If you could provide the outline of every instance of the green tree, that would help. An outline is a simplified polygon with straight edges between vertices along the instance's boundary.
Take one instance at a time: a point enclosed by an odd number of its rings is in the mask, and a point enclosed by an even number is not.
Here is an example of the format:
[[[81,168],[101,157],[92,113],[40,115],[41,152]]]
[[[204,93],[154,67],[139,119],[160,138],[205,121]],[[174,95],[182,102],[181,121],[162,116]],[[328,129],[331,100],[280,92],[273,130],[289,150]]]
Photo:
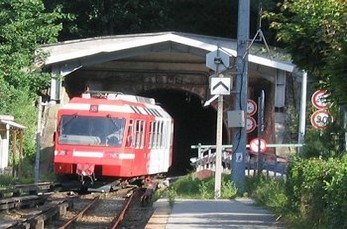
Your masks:
[[[54,22],[61,17],[58,12],[49,13],[45,11],[44,5],[41,0],[2,0],[0,3],[0,94],[1,98],[0,105],[0,114],[6,114],[15,116],[16,120],[28,127],[25,134],[24,151],[25,155],[32,155],[34,152],[35,141],[36,115],[35,103],[36,99],[36,93],[41,88],[47,87],[49,80],[46,74],[39,73],[33,63],[40,59],[44,58],[44,56],[35,52],[40,44],[55,42],[58,34],[62,27]]]
[[[78,0],[74,1],[64,0],[45,0],[45,4],[49,10],[59,9],[64,15],[61,21],[64,26],[60,34],[60,40],[68,40],[82,38],[119,34],[137,33],[142,32],[156,32],[166,30],[167,22],[170,21],[169,14],[169,9],[167,6],[168,0],[150,0],[146,1],[134,0]]]
[[[328,91],[332,92],[332,98],[336,104],[343,105],[347,105],[347,94],[346,96],[347,80],[347,39],[342,43],[341,48],[334,51],[333,55],[328,58],[328,63],[324,71],[326,76],[325,87]],[[346,18],[347,21],[347,15]]]
[[[64,15],[61,21],[64,27],[59,37],[60,40],[67,40],[108,35],[170,31],[175,31],[232,38],[236,38],[237,26],[238,0],[216,0],[212,2],[208,0],[190,1],[192,0],[149,0],[145,1],[133,0],[78,0],[74,1],[66,0],[44,0],[48,9],[59,9]],[[251,2],[251,34],[256,34],[259,7],[261,2],[264,8],[268,9],[274,9],[276,0],[256,0]],[[268,36],[267,23],[263,32]]]
[[[284,0],[280,7],[280,13],[271,13],[267,12],[267,16],[272,22],[270,27],[276,30],[278,42],[288,50],[292,57],[293,61],[299,68],[307,70],[316,83],[318,87],[327,88],[331,93],[333,98],[340,102],[341,87],[337,96],[335,93],[335,86],[341,85],[345,85],[345,79],[332,73],[332,69],[336,69],[335,73],[341,73],[341,63],[346,63],[346,55],[342,55],[344,51],[343,47],[346,42],[347,22],[347,0]],[[345,101],[347,95],[343,95]],[[339,59],[340,64],[335,62]]]

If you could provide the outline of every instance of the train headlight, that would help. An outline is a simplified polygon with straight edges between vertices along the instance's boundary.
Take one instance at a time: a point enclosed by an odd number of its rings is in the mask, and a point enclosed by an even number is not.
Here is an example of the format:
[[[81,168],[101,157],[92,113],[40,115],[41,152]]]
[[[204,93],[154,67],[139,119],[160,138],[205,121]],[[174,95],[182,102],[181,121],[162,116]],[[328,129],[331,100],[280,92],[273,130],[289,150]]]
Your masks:
[[[63,155],[67,155],[67,151],[66,150],[62,150],[58,151],[60,150],[55,150],[54,153],[55,156],[60,155],[65,156]]]

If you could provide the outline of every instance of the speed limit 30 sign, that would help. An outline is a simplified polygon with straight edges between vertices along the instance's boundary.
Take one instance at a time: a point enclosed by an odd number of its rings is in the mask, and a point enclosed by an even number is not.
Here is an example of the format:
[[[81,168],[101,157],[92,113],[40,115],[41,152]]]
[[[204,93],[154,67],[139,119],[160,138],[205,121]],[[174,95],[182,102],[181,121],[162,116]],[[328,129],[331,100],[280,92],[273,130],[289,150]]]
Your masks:
[[[318,110],[314,112],[311,117],[311,124],[316,128],[326,128],[328,124],[332,122],[333,120],[333,119],[329,112],[325,110]]]

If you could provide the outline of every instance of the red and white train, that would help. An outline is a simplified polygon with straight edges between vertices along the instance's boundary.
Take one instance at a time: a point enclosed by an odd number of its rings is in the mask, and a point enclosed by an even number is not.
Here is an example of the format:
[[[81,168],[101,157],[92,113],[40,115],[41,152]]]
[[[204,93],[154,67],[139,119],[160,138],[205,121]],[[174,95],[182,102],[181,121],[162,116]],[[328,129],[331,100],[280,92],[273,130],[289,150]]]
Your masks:
[[[92,181],[96,178],[107,177],[126,179],[147,176],[154,174],[166,173],[172,164],[173,136],[174,127],[172,118],[163,108],[156,104],[154,99],[118,93],[106,92],[96,92],[90,91],[79,97],[73,98],[59,109],[57,119],[58,124],[54,137],[55,142],[54,155],[54,169],[56,174],[78,174],[83,182],[84,177],[89,177]]]

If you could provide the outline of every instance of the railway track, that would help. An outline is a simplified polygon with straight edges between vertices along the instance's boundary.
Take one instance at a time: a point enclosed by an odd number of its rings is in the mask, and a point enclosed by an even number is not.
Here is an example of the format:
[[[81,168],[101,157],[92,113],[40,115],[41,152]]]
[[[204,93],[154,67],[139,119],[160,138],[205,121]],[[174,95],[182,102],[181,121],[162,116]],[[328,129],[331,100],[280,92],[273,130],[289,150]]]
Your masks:
[[[39,197],[36,195],[27,195],[20,197],[10,197],[17,200],[21,205],[13,204],[13,207],[0,211],[0,228],[80,228],[119,228],[119,225],[126,225],[133,228],[140,228],[144,227],[153,211],[151,207],[145,207],[144,205],[148,200],[154,191],[152,184],[146,187],[148,188],[131,187],[108,193],[92,193],[81,195],[70,192],[55,192]],[[1,198],[0,202],[5,200],[11,198]],[[125,213],[130,212],[130,214]]]
[[[93,194],[82,196],[74,201],[73,209],[70,209],[69,213],[61,217],[59,221],[55,221],[52,225],[53,228],[59,228],[63,229],[72,228],[116,228],[122,221],[124,217],[126,211],[129,207],[131,202],[140,190],[139,188],[128,188],[118,192],[113,192],[105,194],[99,194],[97,195]]]
[[[35,195],[49,192],[55,189],[58,185],[57,183],[51,182],[41,182],[43,183],[29,184],[25,184],[13,185],[5,187],[0,187],[0,199],[13,196],[33,195]]]

